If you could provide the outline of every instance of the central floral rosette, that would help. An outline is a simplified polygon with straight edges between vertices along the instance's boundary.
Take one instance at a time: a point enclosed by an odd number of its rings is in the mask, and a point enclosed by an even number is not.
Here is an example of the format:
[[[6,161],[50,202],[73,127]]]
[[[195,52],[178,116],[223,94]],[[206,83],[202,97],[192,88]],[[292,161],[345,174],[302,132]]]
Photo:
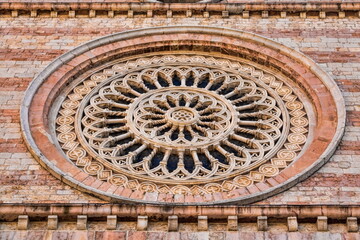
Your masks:
[[[145,141],[157,147],[164,147],[180,149],[184,151],[196,148],[203,148],[207,145],[219,140],[231,132],[237,120],[234,116],[235,111],[232,105],[225,99],[207,90],[199,89],[194,89],[187,87],[169,87],[150,91],[139,98],[128,110],[128,121],[134,124],[129,124],[130,128],[134,133]]]
[[[185,125],[189,125],[196,121],[198,118],[192,109],[187,107],[178,107],[174,109],[168,111],[167,115],[167,119],[173,122],[174,124],[183,126]]]

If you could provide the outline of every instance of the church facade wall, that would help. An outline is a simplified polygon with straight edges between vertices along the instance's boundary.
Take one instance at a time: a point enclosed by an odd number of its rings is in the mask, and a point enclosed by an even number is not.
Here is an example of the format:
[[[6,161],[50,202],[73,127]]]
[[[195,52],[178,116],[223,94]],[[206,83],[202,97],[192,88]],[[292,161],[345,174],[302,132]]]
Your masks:
[[[115,12],[114,18],[100,11],[90,17],[87,12],[78,11],[76,17],[69,17],[67,12],[58,12],[56,16],[49,12],[38,11],[37,17],[31,17],[19,10],[16,14],[7,9],[0,17],[0,194],[0,216],[3,220],[0,224],[0,234],[11,240],[12,234],[26,238],[21,232],[9,231],[17,228],[18,220],[13,217],[7,218],[1,214],[11,211],[10,206],[29,206],[37,204],[81,205],[84,209],[86,205],[108,204],[108,202],[74,189],[54,177],[33,158],[22,139],[19,110],[25,91],[32,79],[57,57],[79,45],[103,36],[128,30],[143,28],[165,26],[201,26],[224,27],[258,34],[301,52],[311,58],[333,78],[339,87],[345,100],[347,118],[346,122],[345,133],[340,144],[332,157],[322,168],[307,179],[286,191],[251,205],[253,208],[288,206],[300,206],[296,213],[301,216],[301,207],[311,206],[343,206],[348,210],[352,206],[360,206],[360,152],[359,148],[360,134],[360,19],[356,11],[347,12],[335,11],[327,14],[323,19],[318,12],[300,12],[295,14],[288,11],[287,15],[282,17],[280,12],[267,15],[261,11],[251,12],[248,19],[241,14],[208,11],[208,15],[201,11],[195,11],[191,17],[185,17],[186,11],[154,13],[153,17],[148,17],[146,12]],[[148,237],[161,237],[188,239],[194,234],[200,239],[207,236],[216,239],[237,239],[230,233],[223,233],[227,222],[224,217],[217,233],[216,222],[211,224],[212,231],[196,235],[196,223],[183,224],[183,230],[188,229],[194,233],[176,233],[176,238],[162,231],[167,228],[167,222],[163,220],[149,224],[153,230],[160,229],[160,233],[151,233]],[[102,232],[106,227],[106,220],[95,226],[96,218],[87,236],[93,239],[111,238],[112,234],[130,239],[132,234],[140,234],[139,239],[149,233],[131,233],[125,230],[115,233]],[[340,217],[340,223],[332,222],[330,235],[335,239],[356,237],[347,232],[345,219],[357,214],[346,214]],[[303,233],[310,239],[316,236],[317,229],[313,220],[301,224]],[[258,230],[255,224],[256,212],[245,220],[252,223],[243,223],[243,229]],[[287,231],[287,223],[281,223],[286,218],[282,217],[280,221],[271,225],[274,232]],[[136,229],[136,216],[132,215],[130,219],[124,219],[124,228]],[[69,239],[79,239],[83,233],[76,237],[70,233],[54,232],[51,239],[60,239],[63,233]],[[43,219],[37,219],[31,227],[34,232],[36,228],[45,229]],[[77,228],[72,222],[67,226],[62,226],[64,231]],[[195,210],[194,214],[186,213],[186,217],[195,218],[199,215]],[[291,233],[281,233],[278,237],[291,238]],[[329,216],[336,220],[339,215],[329,212]],[[271,233],[260,233],[265,239],[270,237]],[[34,238],[46,234],[33,232]],[[258,233],[238,233],[251,235],[255,239]],[[318,216],[304,216],[304,219],[315,219]],[[337,207],[334,212],[342,212]],[[277,218],[275,213],[269,216]],[[101,232],[96,232],[96,228],[100,228]]]

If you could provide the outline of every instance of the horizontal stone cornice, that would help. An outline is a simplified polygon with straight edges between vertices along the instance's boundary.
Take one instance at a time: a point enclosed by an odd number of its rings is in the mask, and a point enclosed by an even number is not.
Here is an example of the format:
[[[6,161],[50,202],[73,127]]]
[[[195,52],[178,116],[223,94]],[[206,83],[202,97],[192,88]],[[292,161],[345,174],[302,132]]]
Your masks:
[[[149,217],[162,218],[166,218],[175,214],[181,218],[189,218],[196,217],[201,215],[208,216],[208,218],[221,219],[230,216],[237,216],[240,218],[248,219],[255,218],[259,216],[265,216],[273,218],[286,218],[291,216],[295,216],[300,219],[315,218],[319,216],[326,216],[333,219],[345,219],[348,217],[360,217],[360,205],[256,205],[234,206],[162,206],[135,204],[134,205],[124,204],[90,204],[40,204],[28,203],[22,204],[4,203],[0,205],[0,220],[8,219],[15,219],[20,215],[27,215],[30,217],[46,217],[49,215],[57,215],[61,217],[75,217],[78,215],[86,215],[90,217],[104,217],[110,215],[116,215],[120,217],[136,217],[141,215],[145,215]]]
[[[202,16],[207,17],[220,14],[225,18],[230,16],[239,15],[245,18],[251,17],[255,13],[261,12],[260,17],[265,18],[272,16],[277,16],[283,18],[287,16],[287,13],[292,16],[300,16],[300,18],[306,18],[306,13],[310,12],[312,17],[317,15],[320,18],[326,18],[328,13],[338,13],[339,18],[350,16],[359,16],[360,6],[360,2],[344,2],[340,1],[336,2],[309,3],[305,2],[287,3],[272,2],[266,3],[244,3],[240,2],[230,3],[174,3],[142,2],[79,2],[75,1],[65,2],[58,1],[53,2],[35,1],[12,2],[8,1],[4,1],[0,3],[0,10],[4,11],[0,15],[1,16],[8,16],[16,17],[21,15],[35,17],[40,17],[44,16],[57,17],[59,16],[58,12],[62,12],[61,16],[64,16],[63,12],[68,12],[68,17],[76,17],[85,13],[78,11],[87,11],[89,12],[84,14],[93,17],[106,14],[111,17],[124,13],[129,17],[133,17],[139,14],[144,13],[148,17],[152,17],[155,15],[164,15],[171,18],[176,11],[177,16],[190,17],[194,14],[207,13]],[[39,15],[38,11],[48,11],[49,15],[43,12]]]

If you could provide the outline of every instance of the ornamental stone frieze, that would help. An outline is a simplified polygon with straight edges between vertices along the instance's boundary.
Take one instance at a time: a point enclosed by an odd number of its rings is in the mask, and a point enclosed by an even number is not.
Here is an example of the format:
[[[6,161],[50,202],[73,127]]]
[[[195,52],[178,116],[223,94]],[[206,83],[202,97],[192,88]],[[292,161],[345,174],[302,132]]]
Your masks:
[[[161,204],[171,203],[180,205],[191,204],[202,205],[228,203],[246,204],[266,198],[286,189],[305,179],[323,165],[331,156],[343,134],[345,119],[345,108],[341,94],[334,81],[311,60],[305,56],[280,44],[256,35],[231,29],[204,27],[175,27],[142,29],[114,34],[86,43],[58,58],[33,80],[26,94],[21,111],[23,134],[30,150],[42,165],[58,178],[76,188],[110,201]]]

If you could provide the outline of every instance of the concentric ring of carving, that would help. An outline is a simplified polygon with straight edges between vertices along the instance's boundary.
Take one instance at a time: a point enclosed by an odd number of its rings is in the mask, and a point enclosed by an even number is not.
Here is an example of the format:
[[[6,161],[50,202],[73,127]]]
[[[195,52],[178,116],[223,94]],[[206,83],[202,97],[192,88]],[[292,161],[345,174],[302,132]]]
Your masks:
[[[266,178],[274,176],[295,159],[306,140],[308,121],[303,105],[289,86],[274,76],[263,72],[251,66],[228,60],[209,57],[185,55],[172,56],[166,55],[138,59],[115,64],[94,74],[74,87],[62,105],[57,122],[58,139],[69,158],[91,175],[97,175],[99,179],[129,188],[151,192],[201,194],[223,191],[228,191],[262,181]]]
[[[223,138],[232,130],[237,120],[234,116],[236,110],[225,99],[215,95],[210,91],[199,89],[194,90],[194,87],[185,86],[187,87],[162,87],[158,90],[149,91],[149,93],[142,97],[134,104],[130,108],[127,121],[130,127],[135,133],[135,134],[149,143],[167,148],[171,148],[175,150],[184,151],[191,148],[203,148],[210,143]]]

